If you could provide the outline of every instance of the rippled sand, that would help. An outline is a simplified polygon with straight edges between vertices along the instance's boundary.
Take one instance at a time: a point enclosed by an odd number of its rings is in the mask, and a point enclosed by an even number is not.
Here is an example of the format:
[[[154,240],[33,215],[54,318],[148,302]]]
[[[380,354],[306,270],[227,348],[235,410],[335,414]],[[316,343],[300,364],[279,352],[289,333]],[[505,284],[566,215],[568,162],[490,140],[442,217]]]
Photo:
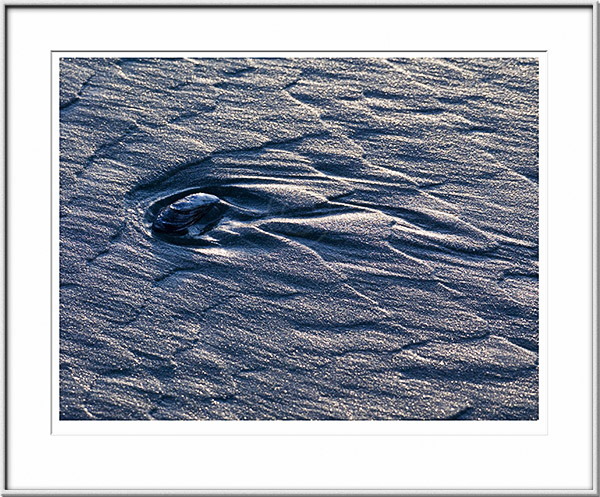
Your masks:
[[[189,59],[62,59],[60,77],[60,419],[538,419],[538,65],[536,59]],[[223,208],[213,220],[181,237],[159,237],[150,227],[159,207],[194,191],[217,195]]]

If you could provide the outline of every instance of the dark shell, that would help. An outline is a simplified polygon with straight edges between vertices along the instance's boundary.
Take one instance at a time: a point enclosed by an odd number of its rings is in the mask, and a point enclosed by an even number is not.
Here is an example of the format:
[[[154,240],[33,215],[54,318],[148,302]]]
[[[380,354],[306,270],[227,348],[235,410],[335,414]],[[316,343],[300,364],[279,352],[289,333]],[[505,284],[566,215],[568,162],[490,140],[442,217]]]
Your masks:
[[[157,216],[152,225],[153,229],[159,232],[170,234],[184,234],[188,228],[197,222],[214,206],[219,203],[220,199],[213,195],[201,193],[195,193],[179,199],[163,208]]]

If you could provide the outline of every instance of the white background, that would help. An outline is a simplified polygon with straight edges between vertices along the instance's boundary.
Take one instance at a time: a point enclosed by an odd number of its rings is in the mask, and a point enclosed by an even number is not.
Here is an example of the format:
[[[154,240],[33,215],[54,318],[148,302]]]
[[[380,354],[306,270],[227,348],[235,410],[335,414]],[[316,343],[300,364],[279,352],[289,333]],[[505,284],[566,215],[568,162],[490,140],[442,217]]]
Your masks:
[[[9,155],[8,160],[9,219],[8,304],[8,489],[61,488],[97,489],[106,488],[235,488],[584,489],[592,486],[592,128],[592,9],[486,9],[287,9],[283,10],[195,9],[38,9],[8,10]],[[51,322],[50,274],[51,194],[50,84],[51,50],[242,50],[457,50],[547,51],[548,71],[548,209],[541,213],[548,218],[548,293],[547,298],[548,424],[544,435],[311,436],[51,436],[50,326]]]

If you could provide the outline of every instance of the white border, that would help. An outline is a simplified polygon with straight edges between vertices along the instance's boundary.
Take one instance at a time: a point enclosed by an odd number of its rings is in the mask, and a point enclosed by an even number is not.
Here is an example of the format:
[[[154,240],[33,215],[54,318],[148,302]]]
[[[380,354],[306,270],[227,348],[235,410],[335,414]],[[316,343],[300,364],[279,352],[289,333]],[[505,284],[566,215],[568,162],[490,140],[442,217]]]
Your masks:
[[[173,489],[187,489],[188,493],[270,493],[266,489],[287,489],[288,493],[311,493],[306,489],[337,490],[340,495],[359,492],[407,494],[537,494],[597,495],[595,459],[596,427],[595,411],[592,312],[592,172],[592,42],[591,4],[586,8],[558,8],[337,10],[260,12],[178,10],[145,10],[47,9],[9,10],[8,53],[9,121],[8,192],[8,262],[10,266],[8,317],[7,472],[6,493],[69,494],[117,493],[177,494]],[[50,50],[133,50],[235,49],[241,45],[255,50],[288,49],[375,50],[379,49],[458,50],[548,50],[549,263],[548,308],[548,434],[537,436],[427,436],[297,437],[66,436],[50,436],[50,359],[50,298],[50,217],[42,214],[50,201],[49,136],[50,109],[49,94]],[[29,199],[35,212],[22,210]]]
[[[542,435],[547,433],[547,413],[546,390],[547,381],[546,332],[546,319],[547,281],[546,274],[547,216],[546,195],[547,181],[546,146],[546,54],[537,52],[299,52],[149,52],[52,52],[53,138],[53,192],[52,196],[53,208],[53,279],[53,325],[52,336],[53,348],[52,373],[53,385],[52,434],[59,435],[309,435]],[[540,245],[539,292],[540,314],[539,341],[539,419],[523,421],[477,420],[456,422],[440,421],[274,421],[229,421],[225,420],[171,421],[117,421],[87,420],[67,421],[59,419],[59,253],[59,77],[59,60],[68,57],[86,57],[196,58],[321,57],[372,57],[421,58],[480,57],[500,58],[504,57],[537,58],[539,62],[539,111],[540,117],[539,138],[540,160],[539,165]]]

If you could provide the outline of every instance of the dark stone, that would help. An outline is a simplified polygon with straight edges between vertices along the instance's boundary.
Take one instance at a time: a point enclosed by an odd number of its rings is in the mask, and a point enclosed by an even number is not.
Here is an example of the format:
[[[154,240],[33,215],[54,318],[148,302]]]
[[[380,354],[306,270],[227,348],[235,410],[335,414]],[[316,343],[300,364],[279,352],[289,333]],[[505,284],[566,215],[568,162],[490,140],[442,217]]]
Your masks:
[[[213,195],[201,193],[196,193],[181,198],[161,209],[153,223],[153,229],[158,232],[177,235],[185,234],[188,228],[200,220],[214,206],[219,203],[220,199]]]

